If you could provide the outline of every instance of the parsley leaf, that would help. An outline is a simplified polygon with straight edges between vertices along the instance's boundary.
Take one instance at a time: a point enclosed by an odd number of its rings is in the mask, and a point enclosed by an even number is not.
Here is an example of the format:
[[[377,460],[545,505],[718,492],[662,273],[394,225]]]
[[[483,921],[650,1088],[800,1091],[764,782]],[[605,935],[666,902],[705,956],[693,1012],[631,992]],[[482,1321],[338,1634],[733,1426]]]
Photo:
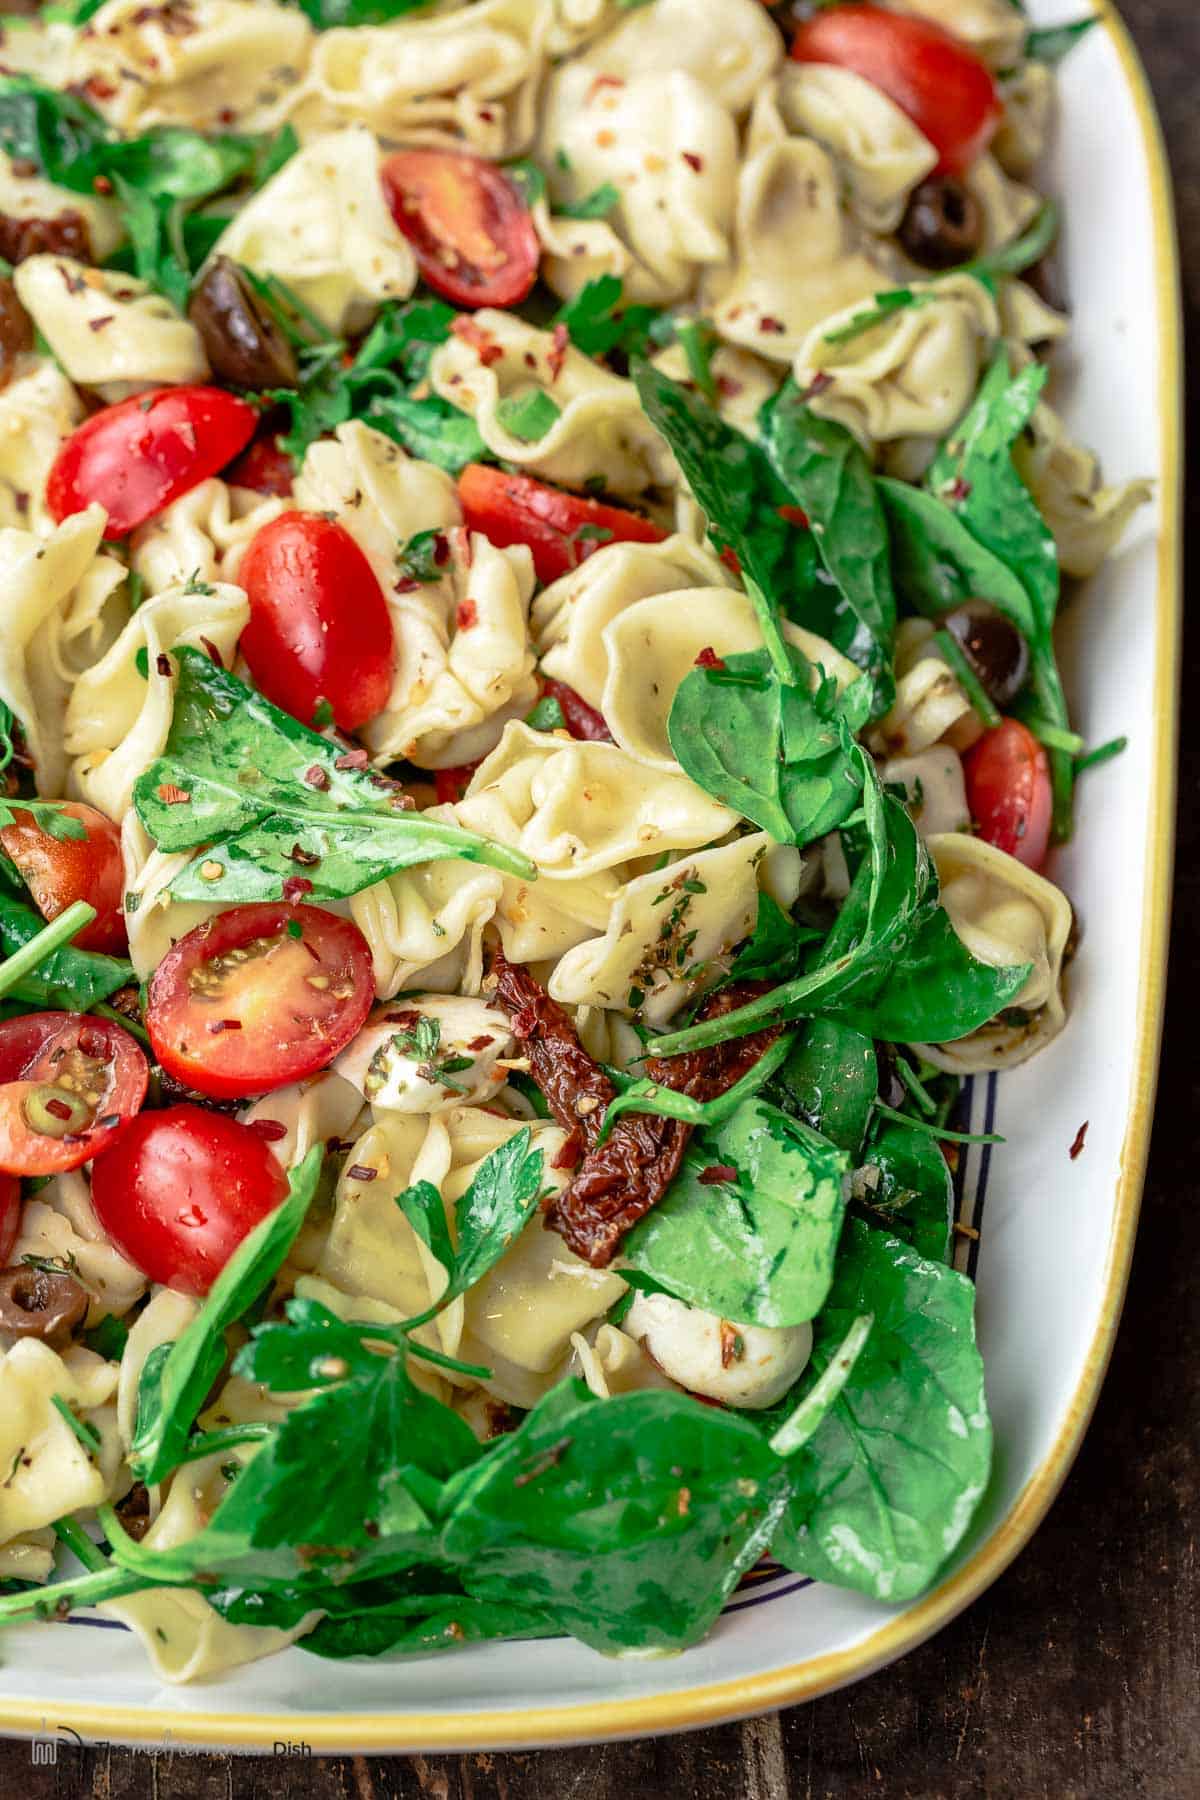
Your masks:
[[[627,356],[646,355],[651,345],[650,330],[661,316],[656,308],[639,304],[622,305],[622,283],[616,275],[603,275],[588,282],[578,295],[564,305],[556,316],[556,321],[565,324],[572,343],[588,355],[607,355],[617,350]]]

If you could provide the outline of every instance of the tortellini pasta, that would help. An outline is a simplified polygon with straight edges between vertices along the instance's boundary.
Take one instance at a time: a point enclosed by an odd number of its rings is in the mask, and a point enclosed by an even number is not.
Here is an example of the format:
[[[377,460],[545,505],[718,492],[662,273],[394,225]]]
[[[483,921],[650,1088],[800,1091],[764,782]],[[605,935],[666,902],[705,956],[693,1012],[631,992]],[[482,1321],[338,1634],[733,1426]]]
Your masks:
[[[891,756],[913,756],[946,739],[957,749],[966,749],[982,729],[969,700],[952,669],[931,641],[935,627],[925,619],[902,620],[897,632],[895,653],[896,695],[892,707],[876,727],[876,743]]]
[[[634,499],[651,486],[668,487],[676,476],[674,457],[644,414],[633,383],[606,370],[550,332],[541,331],[509,313],[480,308],[471,334],[455,335],[433,355],[429,376],[436,393],[473,417],[492,455],[551,480],[581,489],[598,477],[614,495]]]
[[[319,137],[304,146],[238,213],[213,250],[264,276],[278,277],[335,336],[364,326],[382,301],[409,296],[416,282],[416,262],[386,203],[380,177],[381,151],[373,132],[357,124]]]
[[[399,559],[405,543],[420,531],[450,529],[460,524],[462,515],[452,478],[429,463],[414,460],[392,439],[356,420],[337,427],[333,437],[319,440],[308,449],[294,485],[293,503],[303,510],[335,514],[369,560],[386,597],[391,600],[401,573]]]
[[[0,215],[9,220],[51,220],[60,222],[68,215],[75,215],[86,232],[87,247],[99,262],[106,259],[119,247],[123,234],[118,207],[114,202],[95,194],[79,193],[56,185],[36,171],[16,162],[7,152],[0,151]],[[6,68],[11,67],[10,49],[12,35],[10,31],[4,45]]]
[[[67,257],[44,254],[26,258],[13,274],[18,297],[68,376],[113,401],[150,387],[204,381],[210,372],[198,331],[161,295],[133,276],[92,269]]]
[[[0,391],[0,529],[29,529],[43,535],[52,530],[54,522],[45,504],[45,482],[62,441],[83,418],[83,402],[70,382],[50,358],[22,357],[15,378]]]
[[[1047,64],[1028,59],[1002,75],[999,84],[1004,104],[1004,113],[992,146],[993,153],[1006,172],[1018,178],[1028,177],[1045,152],[1054,118],[1055,92],[1053,72]]]
[[[978,838],[962,833],[950,833],[928,839],[928,847],[938,871],[941,901],[956,932],[974,957],[994,967],[1030,962],[1032,973],[1010,1007],[991,1023],[956,1043],[919,1046],[923,1057],[954,1074],[978,1073],[1012,1067],[1026,1061],[1061,1031],[1066,1017],[1062,989],[1062,968],[1072,928],[1071,904],[1057,887],[1004,852]]]
[[[549,980],[550,995],[565,1004],[602,1006],[636,1014],[653,1027],[665,1023],[688,999],[710,985],[720,972],[720,959],[753,931],[758,911],[759,869],[772,845],[768,834],[759,832],[667,865],[629,882],[614,904],[604,938],[584,943],[561,957]],[[799,886],[800,853],[775,846],[775,862],[792,870],[791,899]]]
[[[901,787],[909,811],[922,836],[926,838],[948,832],[964,832],[970,829],[970,816],[967,804],[962,763],[958,753],[948,744],[938,743],[913,754],[891,757],[879,768],[880,779],[884,787]]]
[[[90,1298],[88,1321],[93,1324],[106,1316],[123,1316],[140,1300],[147,1288],[146,1276],[113,1246],[92,1208],[88,1180],[81,1170],[73,1170],[56,1175],[40,1191],[26,1200],[22,1211],[20,1232],[9,1261],[17,1263],[28,1256],[61,1262],[87,1290]]]
[[[61,1355],[39,1340],[26,1337],[0,1353],[0,1462],[7,1474],[0,1484],[0,1542],[46,1525],[68,1513],[99,1504],[109,1493],[109,1484],[98,1459],[90,1455],[53,1402],[57,1395],[87,1423],[114,1398],[118,1368],[82,1346],[71,1346]]]
[[[736,822],[736,815],[712,800],[676,769],[650,771],[615,745],[573,741],[540,733],[516,721],[509,724],[499,746],[477,771],[455,813],[459,822],[487,837],[517,847],[537,865],[540,877],[589,876],[639,857],[703,845],[727,834]]]
[[[744,113],[784,58],[779,32],[766,17],[758,0],[726,0],[718,7],[697,7],[688,0],[651,0],[651,4],[623,9],[625,16],[616,30],[590,47],[580,65],[627,82],[645,73],[683,72],[700,82],[715,99],[735,113]]]
[[[400,872],[353,895],[349,901],[351,915],[371,947],[377,996],[388,999],[402,988],[416,984],[439,991],[478,992],[482,978],[482,932],[494,915],[504,889],[504,877],[493,869],[459,860],[430,862]]]
[[[779,76],[778,107],[790,130],[812,137],[829,151],[846,185],[850,209],[869,231],[884,233],[897,229],[912,189],[935,168],[938,152],[918,128],[882,90],[849,69],[830,64],[792,64]]]
[[[824,384],[811,394],[810,403],[816,412],[849,428],[866,445],[904,437],[937,437],[949,431],[968,406],[975,391],[985,348],[999,335],[1000,323],[995,301],[981,282],[965,274],[911,284],[917,300],[856,328],[865,309],[851,307],[824,319],[809,332],[798,352],[794,370],[798,384],[808,390],[819,376]]]
[[[79,794],[110,817],[121,820],[128,811],[134,782],[164,749],[171,721],[175,676],[167,652],[176,645],[211,646],[228,666],[250,610],[242,589],[226,584],[203,584],[197,588],[184,583],[172,586],[137,609],[110,650],[75,682],[66,711],[64,748],[73,761],[70,781]],[[136,666],[141,651],[146,655],[146,676]]]
[[[285,509],[282,501],[231,488],[213,476],[188,491],[132,534],[130,565],[143,580],[146,593],[152,597],[177,584],[235,583],[242,555],[259,529]]]
[[[1014,447],[1014,460],[1055,538],[1061,567],[1066,574],[1081,578],[1091,575],[1115,549],[1134,514],[1152,498],[1152,484],[1140,478],[1113,485],[1104,484],[1096,455],[1071,440],[1059,416],[1046,404],[1037,405],[1027,430]]]
[[[1011,68],[1021,60],[1028,24],[1021,11],[1010,4],[1010,0],[882,0],[890,10],[927,19],[968,44],[987,62],[997,69]]]

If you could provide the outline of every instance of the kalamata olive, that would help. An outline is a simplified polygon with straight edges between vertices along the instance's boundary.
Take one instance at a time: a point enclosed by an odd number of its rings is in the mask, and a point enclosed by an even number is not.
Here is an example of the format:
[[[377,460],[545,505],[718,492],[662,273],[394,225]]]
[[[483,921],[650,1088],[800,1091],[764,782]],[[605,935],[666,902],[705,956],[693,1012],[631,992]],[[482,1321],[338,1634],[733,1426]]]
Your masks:
[[[66,209],[46,218],[0,214],[0,257],[14,266],[39,253],[61,255],[85,263],[94,261],[88,222],[76,209]],[[31,164],[25,171],[18,158],[11,167],[15,175],[37,172],[37,164]]]
[[[1010,620],[984,599],[971,599],[945,616],[941,623],[957,641],[985,690],[997,706],[1002,707],[1010,703],[1024,684],[1029,670],[1029,650],[1025,638]]]
[[[214,375],[231,387],[253,390],[275,387],[295,387],[298,377],[295,354],[268,309],[263,305],[241,268],[227,256],[218,256],[209,266],[189,304],[189,318],[199,332]]]
[[[34,349],[34,336],[32,323],[18,298],[11,279],[0,277],[0,386],[6,385],[12,376],[16,359],[22,353]]]
[[[913,191],[898,232],[901,244],[913,261],[925,269],[946,270],[968,261],[978,254],[982,246],[983,222],[980,206],[962,183],[949,176],[934,176],[919,184]]]
[[[19,1338],[38,1338],[54,1349],[66,1344],[73,1330],[85,1317],[89,1304],[88,1291],[67,1272],[22,1265],[0,1271],[0,1332]]]

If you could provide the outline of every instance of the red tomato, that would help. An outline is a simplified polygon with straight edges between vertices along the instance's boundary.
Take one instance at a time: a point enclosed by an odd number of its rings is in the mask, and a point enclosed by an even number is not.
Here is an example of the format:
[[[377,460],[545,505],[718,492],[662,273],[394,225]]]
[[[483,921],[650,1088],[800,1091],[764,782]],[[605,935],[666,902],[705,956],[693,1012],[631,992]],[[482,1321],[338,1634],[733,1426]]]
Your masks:
[[[65,801],[59,810],[85,825],[87,838],[55,838],[41,828],[30,814],[14,806],[14,823],[0,829],[0,846],[17,867],[41,913],[49,922],[81,898],[96,908],[97,918],[77,933],[72,942],[79,949],[122,955],[127,942],[122,908],[124,877],[119,828],[104,815],[86,804]]]
[[[480,765],[480,761],[434,771],[434,783],[436,800],[439,805],[457,803],[464,795],[476,771]]]
[[[467,528],[482,532],[496,548],[525,543],[531,549],[537,578],[545,584],[574,569],[604,541],[655,543],[665,540],[667,532],[641,515],[547,486],[527,476],[507,474],[496,468],[471,463],[459,475],[458,492]],[[600,535],[579,535],[584,527]]]
[[[549,678],[543,678],[544,697],[556,699],[562,711],[566,728],[574,739],[601,742],[613,742],[612,736],[601,713],[589,705],[575,690],[564,684]]]
[[[280,447],[276,433],[256,437],[245,451],[226,472],[225,478],[230,484],[245,487],[267,496],[286,498],[292,494],[294,479],[294,466],[291,457]]]
[[[97,1158],[92,1171],[92,1201],[99,1221],[123,1253],[152,1280],[196,1296],[204,1295],[244,1237],[285,1199],[287,1176],[266,1142],[243,1123],[193,1104],[142,1113],[116,1147]]]
[[[319,700],[328,702],[338,729],[351,733],[384,709],[391,689],[394,648],[392,624],[383,592],[363,552],[342,525],[319,514],[287,512],[260,528],[241,563],[238,579],[250,602],[250,618],[239,647],[261,692],[304,724],[312,724]]]
[[[21,1187],[19,1177],[5,1174],[0,1176],[0,1267],[7,1267],[20,1230],[22,1207]]]
[[[190,931],[165,955],[150,984],[146,1023],[155,1054],[164,1071],[188,1088],[215,1098],[228,1099],[260,1094],[306,1078],[327,1065],[361,1028],[374,998],[373,961],[365,938],[353,922],[316,907],[267,902],[235,906]]]
[[[118,540],[162,511],[168,504],[223,468],[244,448],[256,429],[259,414],[247,402],[213,386],[182,386],[136,396],[96,412],[77,429],[60,449],[47,480],[46,503],[57,522],[97,501],[109,512],[104,537]]]
[[[29,1014],[0,1023],[0,1171],[25,1176],[50,1175],[77,1167],[114,1142],[143,1103],[149,1077],[146,1059],[131,1035],[115,1024],[82,1014],[55,1011]]]
[[[1010,718],[983,735],[963,759],[968,806],[983,839],[1037,871],[1045,860],[1049,840],[1052,809],[1052,786],[1047,752],[1022,723]]]
[[[899,15],[870,4],[851,4],[820,11],[800,26],[793,40],[791,56],[798,61],[835,64],[858,74],[890,97],[939,151],[941,173],[960,174],[987,146],[1002,116],[1002,102],[989,71],[976,55],[945,30],[923,18]]]
[[[524,299],[535,282],[539,260],[539,242],[528,207],[512,182],[497,167],[479,156],[454,151],[414,149],[391,154],[382,167],[383,191],[398,228],[412,244],[422,276],[429,286],[459,307],[509,306]]]

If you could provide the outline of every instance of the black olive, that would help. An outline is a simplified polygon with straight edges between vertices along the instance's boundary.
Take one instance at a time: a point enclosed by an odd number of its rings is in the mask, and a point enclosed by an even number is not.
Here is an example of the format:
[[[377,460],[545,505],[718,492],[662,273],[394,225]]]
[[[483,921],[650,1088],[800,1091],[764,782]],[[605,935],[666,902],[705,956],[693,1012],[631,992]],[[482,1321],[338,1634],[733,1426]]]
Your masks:
[[[941,622],[958,643],[983,687],[996,705],[1002,707],[1009,703],[1024,685],[1029,669],[1029,650],[1025,638],[1011,621],[985,600],[971,599],[945,616]]]
[[[37,1338],[57,1349],[68,1343],[72,1331],[85,1317],[90,1302],[87,1290],[67,1272],[21,1265],[0,1271],[0,1331],[20,1339]]]
[[[208,267],[190,302],[188,316],[199,332],[214,374],[231,387],[253,390],[275,387],[294,387],[299,380],[295,352],[237,264],[226,256],[218,256]]]
[[[975,199],[960,182],[948,176],[934,176],[919,184],[912,193],[898,233],[901,244],[916,264],[934,270],[947,270],[969,261],[978,254],[982,246],[983,222],[981,210]]]
[[[19,301],[14,284],[10,279],[0,277],[0,387],[11,379],[16,359],[22,352],[31,351],[34,346],[34,333],[31,319]]]

